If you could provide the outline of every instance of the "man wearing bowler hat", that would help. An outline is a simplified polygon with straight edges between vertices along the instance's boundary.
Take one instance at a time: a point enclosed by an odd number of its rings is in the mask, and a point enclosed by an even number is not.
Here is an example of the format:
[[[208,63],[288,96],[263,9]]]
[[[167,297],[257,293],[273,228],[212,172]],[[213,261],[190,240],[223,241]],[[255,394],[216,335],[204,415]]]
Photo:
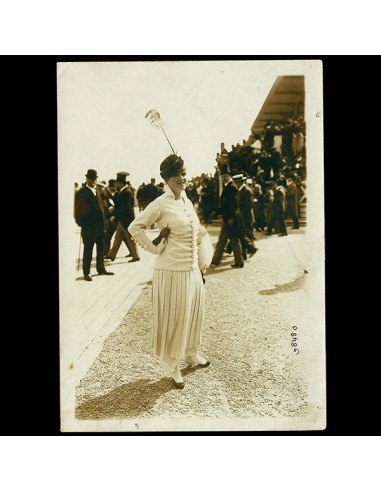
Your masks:
[[[130,224],[135,218],[134,209],[134,195],[128,187],[126,178],[130,174],[126,172],[118,172],[115,184],[118,191],[114,197],[115,209],[113,215],[117,221],[117,225],[115,237],[112,248],[110,250],[107,254],[106,258],[114,262],[122,241],[123,239],[126,243],[133,258],[128,262],[135,262],[140,260],[137,250],[137,247],[130,234],[127,229]]]
[[[97,172],[93,169],[88,169],[86,176],[86,184],[75,194],[75,218],[76,222],[81,228],[81,235],[84,243],[83,262],[83,271],[85,280],[92,281],[90,274],[90,269],[94,244],[97,246],[96,264],[96,268],[99,275],[113,275],[113,273],[105,271],[104,261],[105,216],[104,207],[101,198],[95,187],[97,176]]]

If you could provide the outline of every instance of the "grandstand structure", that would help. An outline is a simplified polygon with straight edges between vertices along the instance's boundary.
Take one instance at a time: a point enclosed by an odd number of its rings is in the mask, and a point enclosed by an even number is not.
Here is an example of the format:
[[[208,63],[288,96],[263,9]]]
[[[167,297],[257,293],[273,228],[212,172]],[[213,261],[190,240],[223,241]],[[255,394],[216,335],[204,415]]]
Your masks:
[[[288,75],[277,77],[251,128],[251,132],[247,144],[251,145],[255,142],[253,136],[256,134],[262,134],[267,121],[279,123],[286,121],[287,119],[301,116],[305,119],[305,80],[304,76],[298,75]],[[300,215],[299,220],[301,226],[306,226],[306,182],[304,181],[301,189],[302,193],[299,199],[300,209]],[[286,220],[287,225],[291,224],[290,219]]]
[[[243,145],[247,148],[248,146],[253,147],[257,139],[262,138],[266,131],[266,124],[277,125],[281,128],[287,121],[301,119],[304,123],[305,115],[305,79],[304,75],[283,75],[277,77],[251,127],[248,139],[244,141]],[[306,192],[306,180],[300,182],[299,211],[299,222],[301,227],[306,226],[307,221],[306,218],[307,199]],[[222,191],[222,183],[219,175],[219,195]],[[285,220],[288,226],[292,226],[292,220],[289,218]],[[218,166],[221,166],[222,156]],[[267,209],[267,203],[264,208]],[[306,155],[304,148],[304,156]],[[271,183],[267,180],[266,183]]]
[[[265,125],[267,121],[277,122],[281,123],[289,118],[300,116],[304,118],[305,102],[305,91],[304,76],[293,75],[291,76],[278,76],[275,81],[264,103],[251,128],[251,133],[248,139],[248,145],[254,143],[253,134],[262,134]]]

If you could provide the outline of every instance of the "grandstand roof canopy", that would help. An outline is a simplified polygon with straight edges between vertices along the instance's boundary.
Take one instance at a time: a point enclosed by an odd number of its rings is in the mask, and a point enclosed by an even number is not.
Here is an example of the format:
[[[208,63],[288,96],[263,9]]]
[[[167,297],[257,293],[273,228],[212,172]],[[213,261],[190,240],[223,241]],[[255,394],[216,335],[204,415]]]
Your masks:
[[[280,122],[295,116],[304,116],[304,103],[305,97],[304,76],[278,76],[273,85],[260,111],[251,128],[252,133],[261,133],[267,121],[276,122]]]

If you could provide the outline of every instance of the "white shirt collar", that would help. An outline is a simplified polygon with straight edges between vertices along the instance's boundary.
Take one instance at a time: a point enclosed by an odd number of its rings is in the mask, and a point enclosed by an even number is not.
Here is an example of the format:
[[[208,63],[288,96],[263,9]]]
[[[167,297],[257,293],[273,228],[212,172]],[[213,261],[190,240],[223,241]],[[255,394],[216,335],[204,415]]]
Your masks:
[[[127,185],[126,185],[120,189],[120,193],[121,192],[128,187],[127,186]]]
[[[91,190],[94,195],[96,196],[96,190],[95,186],[94,188],[92,188],[86,184],[86,187]]]
[[[245,187],[245,183],[243,183],[239,189],[239,191],[243,188]]]

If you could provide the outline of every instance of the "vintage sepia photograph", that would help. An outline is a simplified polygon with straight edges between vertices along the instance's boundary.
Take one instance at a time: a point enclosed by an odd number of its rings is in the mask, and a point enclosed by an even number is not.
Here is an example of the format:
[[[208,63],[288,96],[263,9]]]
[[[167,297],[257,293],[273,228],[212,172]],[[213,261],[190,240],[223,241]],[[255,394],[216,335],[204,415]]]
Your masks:
[[[58,62],[57,66],[60,344],[60,400],[61,432],[168,432],[281,431],[324,430],[326,426],[324,183],[323,140],[323,63],[318,60],[202,60],[194,61]]]

